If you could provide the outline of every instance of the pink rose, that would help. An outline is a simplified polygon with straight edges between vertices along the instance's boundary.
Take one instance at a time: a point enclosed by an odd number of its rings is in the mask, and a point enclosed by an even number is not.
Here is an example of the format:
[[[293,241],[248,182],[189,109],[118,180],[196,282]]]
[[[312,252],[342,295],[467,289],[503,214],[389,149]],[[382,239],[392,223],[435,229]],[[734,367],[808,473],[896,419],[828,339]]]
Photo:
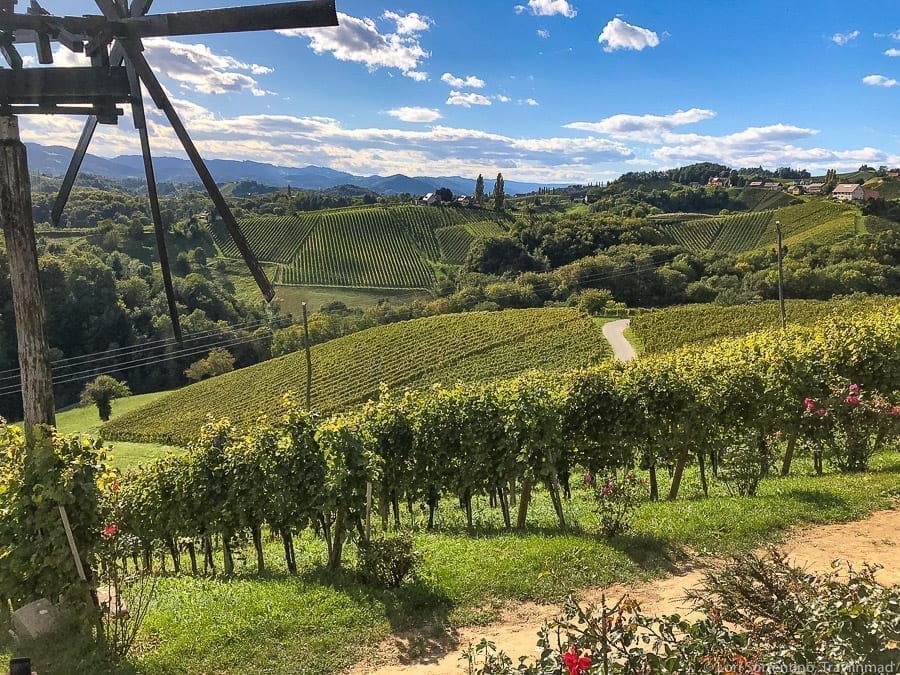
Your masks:
[[[855,407],[860,404],[860,399],[857,395],[852,395],[845,398],[845,402],[850,406]]]
[[[849,388],[849,392],[852,394],[858,394],[860,390],[860,389],[859,385],[855,384],[851,384]]]
[[[819,417],[823,417],[827,415],[828,411],[824,408],[820,408],[816,413]]]
[[[804,399],[805,406],[809,412],[816,410],[818,403],[813,399],[808,397]]]

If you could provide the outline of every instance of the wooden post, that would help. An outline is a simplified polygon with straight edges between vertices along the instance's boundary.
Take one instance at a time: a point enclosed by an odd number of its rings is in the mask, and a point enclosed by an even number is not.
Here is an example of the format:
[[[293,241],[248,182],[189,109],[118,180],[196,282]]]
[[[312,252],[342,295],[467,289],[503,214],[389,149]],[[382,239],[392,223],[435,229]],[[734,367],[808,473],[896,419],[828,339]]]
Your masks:
[[[307,368],[306,391],[306,407],[307,411],[311,411],[312,377],[312,371],[311,350],[309,338],[307,303],[303,301],[302,306],[302,313],[304,332],[304,339],[306,363]]]
[[[782,330],[786,330],[786,319],[784,293],[783,286],[784,286],[783,263],[783,241],[780,221],[776,221],[775,225],[777,241],[777,256],[778,278],[778,289],[781,326]]]
[[[0,115],[0,222],[5,240],[10,272],[17,338],[24,410],[25,435],[31,440],[36,425],[55,425],[54,398],[48,346],[44,330],[44,310],[33,221],[30,182],[25,145],[20,141],[17,117]]]

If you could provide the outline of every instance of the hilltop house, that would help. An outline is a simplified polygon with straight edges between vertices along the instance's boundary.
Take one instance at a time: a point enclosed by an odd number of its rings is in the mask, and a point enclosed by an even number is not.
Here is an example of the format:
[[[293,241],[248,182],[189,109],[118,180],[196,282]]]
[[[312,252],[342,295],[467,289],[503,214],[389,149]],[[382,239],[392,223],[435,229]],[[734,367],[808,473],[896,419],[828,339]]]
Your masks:
[[[727,188],[731,186],[730,178],[724,177],[710,177],[708,180],[707,186],[712,187],[720,187]]]
[[[836,199],[842,201],[861,201],[865,199],[865,192],[861,185],[855,184],[838,184],[831,193],[831,196]]]
[[[419,204],[425,206],[432,206],[437,204],[440,200],[438,196],[435,192],[430,192],[424,196],[419,200]]]
[[[803,186],[806,194],[821,194],[824,187],[824,183],[810,183]]]
[[[780,191],[784,189],[782,184],[778,182],[757,180],[749,183],[747,187],[767,190],[772,191]]]

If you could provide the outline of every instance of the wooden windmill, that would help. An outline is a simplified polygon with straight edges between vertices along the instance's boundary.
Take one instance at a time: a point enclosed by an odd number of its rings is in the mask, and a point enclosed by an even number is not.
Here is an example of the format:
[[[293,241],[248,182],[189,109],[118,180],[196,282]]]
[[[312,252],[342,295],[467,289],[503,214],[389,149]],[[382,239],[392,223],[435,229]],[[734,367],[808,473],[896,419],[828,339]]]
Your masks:
[[[177,339],[182,337],[166,249],[141,87],[145,87],[157,107],[164,112],[265,298],[270,301],[276,292],[247,242],[225,200],[166,93],[143,54],[142,38],[333,26],[338,25],[334,0],[318,0],[150,15],[151,0],[95,0],[102,16],[52,16],[33,0],[24,15],[13,12],[17,0],[0,0],[0,50],[10,69],[0,69],[0,117],[33,114],[87,115],[87,120],[52,211],[51,221],[57,226],[98,123],[115,125],[123,111],[118,105],[130,104],[134,125],[139,132],[152,217],[170,316]],[[40,65],[53,64],[53,42],[90,58],[90,67],[25,68],[16,46],[23,43],[35,44]]]
[[[16,326],[26,438],[34,439],[40,425],[55,425],[55,408],[48,347],[44,331],[44,310],[39,276],[26,149],[20,140],[17,114],[82,114],[89,117],[53,212],[58,220],[98,123],[115,124],[122,113],[119,104],[130,104],[141,141],[152,213],[170,313],[176,337],[180,337],[180,327],[169,270],[141,90],[143,84],[158,107],[163,111],[191,160],[265,297],[271,300],[275,291],[248,245],[222,195],[165,92],[142,53],[142,38],[297,28],[309,28],[338,25],[334,0],[316,0],[157,15],[147,15],[153,0],[95,0],[101,16],[52,16],[33,0],[25,14],[14,13],[17,0],[0,0],[0,52],[10,68],[0,68],[0,228],[3,232],[9,266]],[[35,43],[40,65],[51,65],[53,42],[90,57],[92,66],[77,68],[26,68],[16,45]]]

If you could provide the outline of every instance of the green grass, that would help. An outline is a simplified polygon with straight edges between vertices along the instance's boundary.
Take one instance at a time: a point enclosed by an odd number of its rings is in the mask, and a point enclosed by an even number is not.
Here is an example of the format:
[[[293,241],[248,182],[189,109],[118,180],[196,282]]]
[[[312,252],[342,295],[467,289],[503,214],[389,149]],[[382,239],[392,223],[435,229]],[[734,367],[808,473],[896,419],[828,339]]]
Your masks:
[[[112,448],[111,465],[123,469],[151,461],[170,452],[182,452],[182,449],[154,443],[116,442],[106,444]],[[95,406],[79,406],[57,413],[57,430],[63,434],[77,434],[83,436],[98,436],[103,423]],[[167,395],[169,392],[163,391],[113,400],[111,420],[149,404]]]
[[[609,357],[611,351],[598,324],[572,307],[445,315],[377,327],[313,347],[313,408],[323,412],[337,412],[376,397],[382,383],[394,389],[426,387],[436,383],[478,382],[512,377],[528,370],[565,371],[587,366]],[[284,393],[305,391],[306,376],[305,355],[295,353],[186,387],[106,424],[101,431],[107,439],[187,445],[210,414],[246,424],[261,414],[276,411]]]
[[[742,336],[750,332],[780,326],[780,315],[777,301],[769,301],[750,305],[740,305],[724,307],[711,304],[701,304],[677,306],[641,314],[632,319],[629,338],[635,337],[642,346],[645,353],[658,353],[672,350],[682,346],[709,343],[722,338]],[[827,301],[805,300],[787,300],[786,305],[787,322],[792,325],[812,325],[833,314],[851,314],[865,312],[880,306],[892,306],[900,303],[900,298],[873,297],[867,300],[837,300]]]
[[[253,557],[248,550],[233,579],[164,577],[130,662],[117,669],[99,661],[82,645],[68,641],[27,646],[41,674],[107,672],[162,674],[188,672],[217,673],[268,672],[322,675],[338,672],[376,652],[377,645],[396,631],[420,631],[417,650],[427,651],[430,639],[454,627],[484,624],[496,618],[502,605],[514,601],[561,602],[570,592],[656,577],[672,570],[675,563],[689,555],[740,555],[766,542],[777,542],[791,525],[836,523],[862,518],[875,509],[888,508],[900,494],[900,452],[893,450],[876,456],[870,473],[815,477],[807,457],[796,459],[793,477],[764,479],[758,497],[732,497],[713,479],[711,499],[701,499],[697,470],[686,471],[682,498],[675,502],[643,503],[637,510],[632,532],[609,540],[598,535],[590,492],[577,484],[564,508],[572,530],[559,532],[546,492],[536,492],[526,533],[504,532],[498,510],[489,508],[484,499],[475,500],[475,532],[465,532],[463,516],[450,497],[442,501],[434,533],[423,531],[424,513],[403,514],[404,525],[416,532],[416,546],[425,555],[416,580],[390,592],[363,585],[351,571],[336,574],[323,571],[324,547],[307,532],[298,542],[299,575],[290,577],[279,564],[277,542],[269,542],[267,551],[272,571],[262,578],[252,574]],[[662,471],[660,488],[664,495],[669,477]],[[347,567],[353,568],[353,547],[347,550]],[[0,656],[7,657],[12,649],[0,643]]]
[[[277,285],[276,290],[276,300],[280,305],[283,312],[299,317],[302,311],[302,303],[306,302],[310,313],[315,312],[331,302],[343,302],[347,307],[365,309],[375,306],[383,300],[398,304],[407,304],[420,299],[431,299],[431,294],[415,290],[402,290],[398,291],[382,289],[373,290],[306,286],[289,286]]]

